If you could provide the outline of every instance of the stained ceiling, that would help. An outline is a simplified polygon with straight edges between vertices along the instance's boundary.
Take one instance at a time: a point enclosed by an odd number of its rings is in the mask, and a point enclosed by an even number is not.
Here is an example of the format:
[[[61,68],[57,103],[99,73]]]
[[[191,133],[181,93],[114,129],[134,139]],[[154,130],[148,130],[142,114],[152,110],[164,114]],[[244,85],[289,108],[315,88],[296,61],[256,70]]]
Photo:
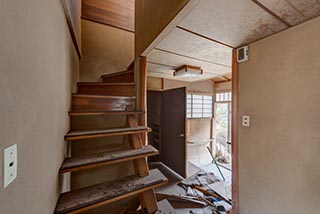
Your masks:
[[[191,12],[169,35],[166,36],[148,56],[148,76],[167,78],[191,82],[207,79],[228,80],[231,72],[231,68],[232,48],[236,48],[251,43],[309,20],[320,15],[320,0],[215,0],[202,0]],[[203,67],[204,75],[196,77],[173,77],[173,69],[185,64]]]

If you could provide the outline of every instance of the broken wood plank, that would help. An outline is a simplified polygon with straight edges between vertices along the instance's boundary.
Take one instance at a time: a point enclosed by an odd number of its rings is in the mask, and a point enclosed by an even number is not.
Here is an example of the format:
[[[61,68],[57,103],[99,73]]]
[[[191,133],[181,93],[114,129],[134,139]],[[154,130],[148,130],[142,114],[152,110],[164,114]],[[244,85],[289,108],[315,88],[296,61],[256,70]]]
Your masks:
[[[142,148],[122,151],[102,153],[80,157],[74,158],[66,158],[62,165],[60,169],[60,173],[71,172],[102,166],[121,162],[134,160],[151,156],[158,155],[159,153],[160,152],[150,145],[147,146]]]
[[[86,139],[104,137],[121,135],[136,134],[138,134],[144,132],[151,132],[151,129],[147,127],[141,126],[134,128],[124,128],[112,129],[92,130],[86,131],[88,130],[82,131],[71,131],[65,135],[65,140],[73,140]]]
[[[186,196],[170,195],[168,194],[156,193],[156,197],[158,201],[166,199],[175,207],[179,207],[196,208],[202,208],[206,206],[207,204],[204,202],[200,200],[191,198]]]
[[[149,175],[145,177],[141,178],[136,175],[130,176],[114,182],[108,182],[92,186],[69,192],[60,194],[58,201],[54,214],[61,214],[70,213],[72,214],[79,213],[98,207],[120,200],[124,198],[144,192],[160,186],[168,182],[167,178],[158,170],[156,168],[155,170],[151,170]]]

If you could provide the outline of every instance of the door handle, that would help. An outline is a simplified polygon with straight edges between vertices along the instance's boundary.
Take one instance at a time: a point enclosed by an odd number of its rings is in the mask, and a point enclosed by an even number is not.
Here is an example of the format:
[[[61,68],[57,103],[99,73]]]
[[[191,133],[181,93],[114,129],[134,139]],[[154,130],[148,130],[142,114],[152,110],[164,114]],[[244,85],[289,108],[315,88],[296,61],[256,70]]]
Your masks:
[[[185,137],[185,134],[182,133],[178,136],[182,138]]]

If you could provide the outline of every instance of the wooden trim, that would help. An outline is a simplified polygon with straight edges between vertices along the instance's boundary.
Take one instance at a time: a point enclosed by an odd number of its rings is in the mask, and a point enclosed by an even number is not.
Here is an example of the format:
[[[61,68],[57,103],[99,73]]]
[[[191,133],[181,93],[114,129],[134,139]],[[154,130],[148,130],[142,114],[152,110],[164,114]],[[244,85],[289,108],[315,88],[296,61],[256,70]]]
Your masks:
[[[66,2],[68,0],[61,0],[67,23],[70,34],[75,48],[79,59],[83,58],[82,57],[80,46],[79,44],[80,44],[77,39],[76,34],[74,30],[68,8]]]
[[[211,41],[225,46],[233,49],[234,47],[230,45],[217,40],[211,38],[195,32],[186,28],[185,28],[181,26],[178,26],[176,27],[187,32],[203,38]]]
[[[117,29],[126,31],[131,33],[135,33],[136,32],[125,28],[124,28],[114,25],[110,24],[97,20],[96,20],[86,17],[81,16],[81,19],[92,22],[99,24],[104,25],[111,27],[117,28]]]
[[[272,16],[280,21],[288,27],[289,27],[289,28],[293,26],[284,20],[279,16],[265,6],[260,2],[257,0],[250,0],[258,6],[260,7]]]
[[[239,105],[239,72],[237,60],[237,56],[236,49],[233,50],[232,59],[232,192],[233,210],[233,214],[239,214],[240,210],[239,209],[239,165],[238,160],[239,162],[238,151],[238,123],[239,117],[238,113]]]
[[[161,78],[161,89],[164,90],[165,88],[165,78]]]
[[[153,48],[156,50],[170,54],[175,55],[186,58],[195,60],[208,63],[212,64],[226,67],[230,68],[231,66],[219,63],[216,63],[211,61],[205,60],[198,58],[190,56],[189,56],[182,54],[166,50],[158,48]]]
[[[146,106],[147,106],[146,100],[147,94],[147,57],[141,57],[140,62],[140,84],[141,84],[140,91],[140,109],[138,110],[145,112],[144,114],[141,114],[140,121],[141,119],[141,124],[142,126],[146,126],[147,122],[147,110]],[[147,143],[147,133],[143,133],[142,136],[142,141],[143,145],[146,145]]]

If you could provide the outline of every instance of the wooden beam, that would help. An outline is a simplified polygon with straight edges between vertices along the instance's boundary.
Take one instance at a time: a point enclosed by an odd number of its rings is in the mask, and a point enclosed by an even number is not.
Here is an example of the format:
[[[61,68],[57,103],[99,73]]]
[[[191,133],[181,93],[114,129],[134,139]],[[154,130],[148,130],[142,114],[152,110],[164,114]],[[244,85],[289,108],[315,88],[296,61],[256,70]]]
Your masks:
[[[75,30],[74,30],[72,22],[72,19],[68,9],[67,3],[66,1],[68,0],[61,0],[67,23],[70,34],[75,48],[79,59],[81,59],[82,56],[81,51],[80,45],[80,41],[78,41]]]
[[[238,116],[239,102],[239,72],[237,60],[237,56],[236,49],[233,50],[232,59],[232,113],[232,188],[233,214],[239,214],[239,179],[238,146],[238,122],[239,114]]]
[[[142,113],[140,118],[141,122],[141,125],[146,126],[147,122],[147,116],[146,118],[147,112],[146,113],[147,109],[146,107],[147,105],[146,103],[147,85],[147,57],[141,57],[140,64],[140,85],[141,83],[140,90],[140,109],[138,110],[145,112],[143,115]],[[147,143],[147,134],[145,133],[143,134],[142,135],[142,139],[143,145],[146,145]]]

